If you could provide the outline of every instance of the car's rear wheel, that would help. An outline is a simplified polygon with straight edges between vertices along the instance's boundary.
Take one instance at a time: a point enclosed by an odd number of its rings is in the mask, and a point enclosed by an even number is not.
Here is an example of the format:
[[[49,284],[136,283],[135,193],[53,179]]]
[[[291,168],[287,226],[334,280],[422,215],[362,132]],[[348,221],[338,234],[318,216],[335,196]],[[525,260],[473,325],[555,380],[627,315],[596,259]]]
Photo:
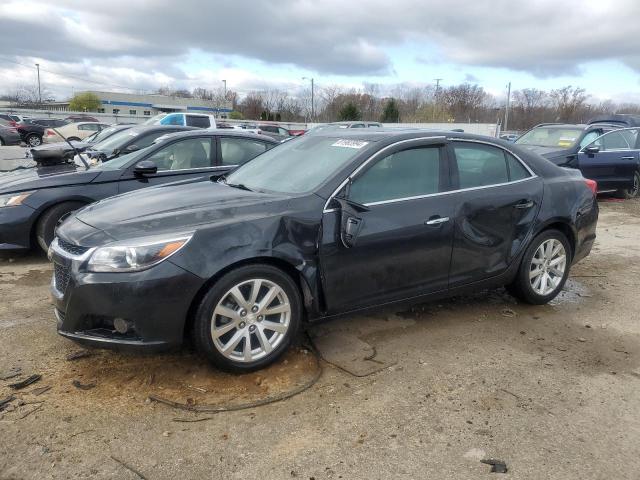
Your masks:
[[[555,298],[562,289],[569,275],[571,259],[571,248],[565,235],[560,231],[552,229],[543,232],[533,239],[523,256],[516,279],[509,289],[515,296],[531,304],[545,304]]]
[[[36,134],[29,134],[25,139],[25,141],[29,146],[34,147],[38,146],[42,144],[42,138]]]
[[[38,220],[36,226],[36,236],[38,243],[42,249],[46,252],[55,235],[55,230],[60,222],[70,213],[84,206],[84,204],[80,202],[64,202],[51,207],[42,214]]]
[[[636,171],[634,174],[634,179],[632,188],[626,189],[622,189],[617,191],[617,197],[625,199],[629,199],[637,197],[640,192],[640,171]]]
[[[301,323],[302,311],[301,297],[298,287],[288,274],[279,269],[269,265],[248,265],[229,272],[219,279],[205,295],[196,311],[192,334],[196,348],[218,367],[224,370],[236,372],[248,372],[262,368],[272,363],[284,353],[297,333]]]

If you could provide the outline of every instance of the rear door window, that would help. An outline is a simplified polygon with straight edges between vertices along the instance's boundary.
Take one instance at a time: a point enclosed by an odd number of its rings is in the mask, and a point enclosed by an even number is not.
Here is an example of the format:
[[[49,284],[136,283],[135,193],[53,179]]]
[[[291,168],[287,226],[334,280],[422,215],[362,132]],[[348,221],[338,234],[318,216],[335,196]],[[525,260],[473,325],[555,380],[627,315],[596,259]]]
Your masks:
[[[490,145],[456,142],[453,146],[457,165],[459,188],[461,189],[495,185],[523,179],[531,176],[525,167],[515,157],[501,149]]]

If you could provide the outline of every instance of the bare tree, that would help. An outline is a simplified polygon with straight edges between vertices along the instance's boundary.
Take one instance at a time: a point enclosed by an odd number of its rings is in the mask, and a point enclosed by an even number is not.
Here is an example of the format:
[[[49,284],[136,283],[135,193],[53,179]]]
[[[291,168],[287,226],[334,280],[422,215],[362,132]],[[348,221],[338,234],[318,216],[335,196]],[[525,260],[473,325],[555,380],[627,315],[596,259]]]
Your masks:
[[[553,90],[549,94],[555,108],[557,116],[557,121],[566,122],[575,122],[582,121],[586,108],[586,101],[589,97],[583,88],[568,86]]]

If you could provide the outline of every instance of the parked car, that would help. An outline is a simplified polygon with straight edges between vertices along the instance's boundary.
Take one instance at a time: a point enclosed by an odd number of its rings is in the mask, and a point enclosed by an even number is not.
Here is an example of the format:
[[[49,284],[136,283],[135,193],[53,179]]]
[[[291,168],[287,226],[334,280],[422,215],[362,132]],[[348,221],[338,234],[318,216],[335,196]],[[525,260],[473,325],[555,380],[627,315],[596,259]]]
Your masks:
[[[575,167],[578,151],[606,132],[619,128],[619,126],[607,123],[597,123],[595,124],[540,124],[525,133],[516,140],[515,144],[524,147],[541,155],[559,166],[566,166]]]
[[[76,122],[98,122],[99,120],[89,115],[83,114],[72,114],[74,115],[70,115],[65,118],[66,121],[71,123]]]
[[[342,122],[335,122],[317,125],[306,131],[304,135],[321,133],[330,130],[344,129],[361,128],[382,128],[383,126],[380,122],[357,121],[344,121]]]
[[[147,125],[138,125],[117,133],[85,150],[85,158],[94,163],[106,162],[125,154],[131,153],[149,146],[158,138],[163,135],[176,132],[193,130],[195,127],[169,126],[157,125],[153,126]],[[74,157],[75,163],[80,166],[84,165],[80,158]]]
[[[146,125],[172,125],[187,126],[201,128],[216,128],[216,121],[214,115],[193,113],[171,113],[167,114],[160,114],[150,119],[145,122]]]
[[[584,177],[598,181],[598,192],[615,192],[618,197],[628,199],[637,197],[640,191],[640,140],[639,136],[640,128],[623,128],[606,133],[580,149],[574,166],[582,172]]]
[[[63,141],[55,143],[46,143],[37,147],[31,148],[28,152],[28,156],[32,157],[34,161],[42,165],[58,164],[72,161],[77,152],[83,152],[89,148],[109,138],[118,132],[126,130],[132,127],[132,125],[122,125],[120,124],[107,127],[97,131],[80,141],[71,139],[69,142]]]
[[[277,140],[281,141],[288,138],[292,136],[288,130],[282,127],[277,125],[264,124],[260,124],[256,126],[262,133],[270,136]]]
[[[29,120],[16,124],[16,128],[21,136],[21,140],[29,146],[34,147],[42,144],[42,140],[44,133],[45,127]]]
[[[53,143],[63,141],[63,137],[70,141],[79,141],[109,126],[108,124],[96,122],[77,122],[75,123],[70,123],[55,129],[55,130],[49,128],[45,130],[43,138],[44,143]]]
[[[35,119],[29,119],[25,121],[45,127],[50,127],[57,128],[62,127],[70,123],[66,120],[50,118],[37,118]]]
[[[511,142],[515,142],[519,137],[519,135],[517,134],[511,133],[507,133],[505,134],[501,134],[499,138],[506,141]]]
[[[286,350],[304,320],[315,321],[380,306],[404,302],[417,302],[506,284],[523,301],[543,305],[562,290],[571,266],[589,253],[595,238],[598,209],[593,181],[584,179],[578,171],[560,168],[525,149],[491,138],[451,132],[350,130],[306,136],[281,144],[216,181],[167,185],[108,199],[80,210],[63,221],[49,251],[55,267],[52,288],[59,334],[78,342],[103,347],[158,348],[180,345],[186,333],[194,339],[196,348],[222,369],[244,372],[261,368],[274,361]]]
[[[25,169],[0,175],[0,250],[30,249],[36,240],[40,247],[46,250],[54,236],[55,227],[62,218],[71,212],[92,202],[133,190],[175,181],[183,182],[218,177],[277,144],[275,140],[268,137],[244,133],[200,130],[172,132],[164,128],[165,135],[150,146],[89,169],[71,164]],[[131,210],[138,210],[141,205],[131,204]]]
[[[0,146],[11,145],[21,145],[21,138],[19,133],[16,128],[4,120],[0,118]]]
[[[10,125],[15,127],[17,124],[22,122],[26,120],[26,119],[27,118],[20,115],[7,113],[4,113],[0,114],[0,120],[3,120],[9,123]]]

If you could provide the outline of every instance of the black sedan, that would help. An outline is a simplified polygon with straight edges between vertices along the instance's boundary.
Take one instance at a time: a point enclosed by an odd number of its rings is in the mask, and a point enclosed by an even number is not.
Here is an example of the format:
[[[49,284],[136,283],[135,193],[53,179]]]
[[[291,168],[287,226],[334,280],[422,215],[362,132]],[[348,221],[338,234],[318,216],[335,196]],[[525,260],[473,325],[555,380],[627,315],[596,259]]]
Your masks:
[[[36,241],[46,251],[54,236],[55,227],[64,216],[92,202],[129,191],[175,181],[190,181],[219,176],[277,144],[275,140],[268,137],[242,132],[204,130],[200,129],[179,133],[170,128],[162,130],[166,135],[147,148],[120,157],[88,169],[71,164],[21,169],[0,175],[0,250],[29,249]],[[134,203],[129,208],[134,211],[141,206]]]
[[[275,360],[286,349],[305,318],[312,321],[398,302],[421,301],[505,284],[523,300],[538,305],[552,300],[564,286],[571,265],[589,254],[594,241],[598,213],[594,183],[581,177],[579,171],[562,169],[536,155],[501,140],[452,132],[332,130],[326,133],[299,137],[272,149],[219,180],[153,188],[89,205],[63,222],[49,251],[55,267],[52,288],[60,335],[95,346],[155,348],[179,345],[188,333],[199,350],[221,368],[242,372],[260,368]]]
[[[63,163],[71,161],[78,152],[83,152],[88,149],[95,146],[111,137],[117,133],[132,128],[132,125],[113,125],[99,131],[80,141],[59,142],[42,145],[30,149],[29,154],[36,162],[42,165]],[[157,137],[153,137],[153,141]]]

